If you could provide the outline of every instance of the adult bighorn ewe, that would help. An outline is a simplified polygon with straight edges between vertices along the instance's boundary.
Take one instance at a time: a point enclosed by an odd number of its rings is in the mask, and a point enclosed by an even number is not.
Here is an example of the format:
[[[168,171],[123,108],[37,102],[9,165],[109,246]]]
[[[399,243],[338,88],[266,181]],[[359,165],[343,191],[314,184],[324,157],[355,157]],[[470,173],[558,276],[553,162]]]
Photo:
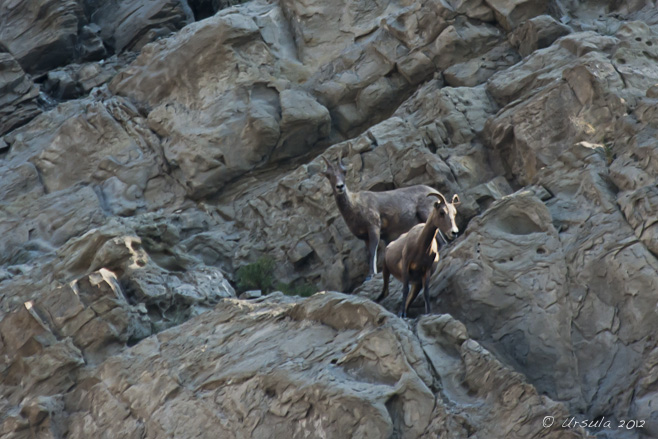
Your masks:
[[[403,283],[403,298],[400,316],[405,318],[410,306],[422,288],[424,289],[425,312],[430,314],[429,291],[428,293],[430,277],[439,260],[439,255],[436,240],[437,232],[454,237],[459,232],[455,223],[456,207],[460,202],[458,195],[454,195],[451,203],[447,202],[443,195],[435,191],[426,196],[438,198],[434,203],[432,211],[426,223],[416,225],[408,232],[402,235],[386,247],[383,272],[384,283],[382,291],[376,301],[380,301],[388,295],[389,275],[392,274]],[[409,288],[410,283],[412,287],[409,295]]]
[[[386,191],[378,192],[367,191],[353,192],[349,191],[345,184],[345,175],[346,169],[342,162],[342,157],[338,158],[337,165],[334,165],[322,155],[327,167],[324,174],[330,181],[338,208],[350,231],[359,239],[365,241],[369,254],[369,278],[377,272],[377,251],[380,238],[390,242],[409,230],[417,224],[426,222],[432,209],[432,203],[427,196],[432,193],[436,193],[436,189],[423,185],[418,185]]]

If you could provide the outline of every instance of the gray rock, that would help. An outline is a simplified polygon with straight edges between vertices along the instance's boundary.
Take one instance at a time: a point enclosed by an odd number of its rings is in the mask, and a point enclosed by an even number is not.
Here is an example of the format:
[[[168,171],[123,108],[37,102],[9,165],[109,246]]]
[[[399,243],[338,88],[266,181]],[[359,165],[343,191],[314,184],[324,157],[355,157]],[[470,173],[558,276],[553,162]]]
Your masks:
[[[30,243],[40,239],[56,248],[67,242],[71,238],[83,234],[91,227],[101,225],[106,219],[96,194],[91,187],[78,185],[54,194],[43,195],[43,189],[38,182],[36,173],[33,168],[26,166],[25,168],[11,170],[28,179],[21,191],[16,190],[17,196],[14,200],[8,201],[2,206],[3,214],[0,218],[0,229],[5,238],[0,245],[0,259],[5,263],[13,264],[22,262],[21,250],[29,249]]]
[[[256,299],[262,297],[262,293],[261,290],[249,290],[240,294],[239,298],[245,300]]]
[[[34,0],[0,5],[0,300],[0,437],[62,437],[326,437],[567,438],[589,437],[585,430],[560,426],[567,419],[645,420],[643,428],[589,430],[598,437],[656,437],[658,258],[656,220],[658,165],[657,38],[658,12],[654,1],[613,2],[458,0],[394,3],[255,0],[218,11],[234,2],[183,2],[173,0],[51,3]],[[434,314],[425,315],[421,300],[409,310],[414,319],[398,320],[401,283],[392,280],[391,293],[380,306],[371,302],[383,288],[380,274],[365,282],[365,246],[349,232],[335,205],[321,159],[343,157],[351,190],[382,190],[422,183],[462,199],[457,220],[463,235],[443,247],[429,287]],[[339,290],[355,294],[319,293],[307,299],[276,293],[250,300],[235,300],[236,270],[263,258],[274,263],[268,281],[288,291]]]
[[[76,54],[75,47],[78,32],[78,28],[81,24],[83,12],[78,1],[74,0],[32,0],[21,2],[3,2],[0,6],[0,44],[9,51],[22,67],[26,71],[30,73],[45,71],[53,67],[64,65],[74,59]]]
[[[611,59],[622,78],[627,88],[638,89],[638,93],[644,94],[647,90],[658,82],[658,75],[653,68],[656,56],[658,56],[658,45],[656,41],[658,37],[658,30],[650,28],[647,24],[640,21],[623,23],[615,35],[620,41],[613,53]]]
[[[644,186],[633,191],[621,192],[618,196],[618,202],[626,219],[635,232],[635,234],[654,255],[658,255],[658,225],[654,213],[658,204],[658,186]]]
[[[444,77],[447,84],[457,87],[463,86],[472,87],[485,83],[493,74],[517,63],[520,59],[518,55],[508,43],[502,43],[495,47],[478,58],[473,58],[461,63],[456,63],[444,70]]]
[[[544,392],[549,392],[560,400],[575,400],[579,395],[575,388],[574,371],[576,367],[571,354],[570,332],[566,330],[572,317],[566,289],[563,284],[567,269],[557,232],[551,224],[549,211],[542,202],[529,193],[521,192],[494,203],[485,213],[469,224],[465,237],[452,247],[437,270],[434,291],[440,294],[440,308],[455,313],[476,337],[521,371]],[[548,340],[542,335],[545,330],[557,335]],[[518,274],[514,280],[507,276],[510,271]],[[524,322],[520,327],[514,323],[518,318]],[[500,318],[498,313],[504,314],[507,318]]]
[[[38,93],[38,89],[33,83],[13,57],[8,53],[0,51],[0,136],[17,127],[26,123],[38,115],[40,111],[37,105],[36,100]]]
[[[531,184],[538,170],[554,162],[558,156],[578,141],[583,140],[600,143],[612,138],[620,120],[626,110],[623,99],[615,93],[616,87],[623,88],[622,79],[616,69],[604,55],[596,52],[584,56],[563,71],[561,81],[554,81],[540,92],[516,105],[511,105],[499,113],[495,118],[488,121],[487,132],[497,153],[504,160],[508,178],[513,174],[521,184]],[[539,108],[554,108],[555,111],[539,117],[528,118],[526,114],[536,114]]]
[[[299,156],[303,154],[320,139],[329,135],[331,127],[331,118],[328,110],[307,93],[294,90],[285,90],[280,93],[281,118],[280,127],[282,135],[274,151],[272,159],[281,159]]]
[[[572,64],[578,62],[578,58],[593,52],[592,56],[600,58],[607,57],[607,53],[612,50],[619,40],[613,37],[601,35],[592,32],[576,33],[565,36],[555,44],[544,50],[538,51],[527,57],[521,62],[504,71],[495,74],[487,83],[487,90],[499,105],[506,105],[516,100],[526,100],[531,95],[539,92],[561,80],[563,71]]]
[[[509,35],[510,42],[519,52],[524,57],[539,49],[547,48],[557,39],[568,34],[572,31],[569,27],[559,22],[549,15],[542,15],[528,20],[518,27],[514,32]]]
[[[80,58],[87,61],[93,61],[103,59],[107,55],[107,51],[100,36],[101,28],[97,25],[91,24],[83,26],[79,34],[78,43],[78,50]]]
[[[152,46],[141,54],[134,64],[115,78],[109,87],[112,91],[146,103],[154,108],[148,115],[149,127],[167,140],[163,145],[166,159],[174,168],[173,172],[194,198],[198,198],[220,190],[223,184],[272,159],[278,160],[305,153],[316,140],[327,135],[329,128],[329,113],[307,93],[294,89],[290,81],[295,76],[286,74],[297,62],[280,54],[293,44],[290,37],[279,25],[283,17],[277,6],[255,4],[230,13],[222,13],[187,28],[187,32]],[[242,86],[234,87],[233,82],[239,75]],[[178,71],[172,75],[171,65],[178,65]],[[200,105],[190,103],[204,101]]]
[[[100,38],[117,53],[127,50],[139,50],[146,44],[158,38],[167,36],[193,21],[193,14],[186,2],[171,0],[161,0],[142,2],[135,2],[123,0],[102,1],[94,0],[85,0],[88,10],[91,10],[90,21],[99,28]]]
[[[545,415],[567,416],[563,406],[541,396],[517,374],[502,365],[468,335],[462,326],[447,315],[419,321],[417,337],[408,325],[369,301],[329,292],[299,302],[277,296],[262,302],[224,301],[216,310],[140,343],[123,354],[107,360],[89,375],[88,385],[75,388],[64,400],[63,414],[59,421],[74,438],[84,434],[119,431],[130,437],[148,431],[170,436],[181,424],[187,427],[180,437],[193,437],[210,430],[217,434],[249,434],[254,437],[387,437],[395,434],[412,438],[431,436],[461,437],[466,431],[493,435],[492,419],[512,423],[521,416],[531,418],[523,429],[506,431],[506,437],[529,437],[540,433],[547,437],[586,437],[582,429],[545,431],[540,422]],[[509,400],[488,397],[494,387],[513,397]],[[123,415],[121,424],[109,422],[118,415]],[[439,380],[447,384],[436,388]]]
[[[80,92],[77,88],[74,80],[68,72],[64,71],[52,71],[48,73],[46,81],[44,82],[43,91],[57,99],[72,99],[80,96]]]
[[[103,209],[116,214],[130,214],[149,206],[162,206],[172,202],[173,194],[184,192],[170,177],[160,174],[165,165],[159,140],[156,135],[145,128],[146,122],[135,107],[121,98],[113,97],[105,100],[86,99],[68,102],[32,121],[30,125],[14,131],[9,138],[12,147],[7,157],[10,163],[20,163],[26,160],[34,164],[39,174],[40,183],[48,193],[67,189],[78,184],[97,185],[96,191]],[[153,190],[160,185],[169,186],[164,194]],[[111,139],[106,145],[102,139]]]
[[[510,31],[516,28],[527,20],[540,15],[550,12],[556,8],[556,2],[552,1],[526,0],[485,0],[494,12],[497,21],[505,30]]]

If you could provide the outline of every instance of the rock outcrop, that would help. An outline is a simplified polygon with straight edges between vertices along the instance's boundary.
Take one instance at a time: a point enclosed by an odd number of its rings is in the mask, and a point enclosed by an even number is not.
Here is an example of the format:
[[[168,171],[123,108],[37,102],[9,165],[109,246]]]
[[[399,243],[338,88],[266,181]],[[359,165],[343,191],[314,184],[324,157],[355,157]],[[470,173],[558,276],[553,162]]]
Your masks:
[[[88,363],[77,388],[64,396],[21,399],[21,393],[33,390],[29,385],[10,396],[21,401],[20,408],[6,418],[5,425],[27,428],[47,436],[63,430],[73,437],[103,434],[109,430],[126,437],[190,437],[211,435],[225,437],[437,437],[464,437],[475,430],[483,437],[499,434],[503,437],[585,437],[583,430],[545,432],[542,421],[545,416],[568,416],[565,407],[541,395],[517,373],[504,366],[469,336],[463,325],[447,315],[426,316],[411,326],[367,300],[335,293],[319,294],[305,300],[287,298],[279,294],[257,302],[224,301],[212,311],[152,337],[92,368]],[[44,334],[44,322],[26,308],[3,321],[5,331],[9,325],[25,329],[20,340],[8,339],[11,347]],[[59,375],[83,364],[76,347],[53,340],[48,348],[69,349],[77,355],[78,363],[51,362],[39,372],[58,371],[47,379],[51,391],[69,384]],[[92,275],[80,287],[85,294],[111,291],[111,281],[101,273]],[[38,373],[24,365],[23,373],[30,377]],[[68,313],[50,314],[54,319],[65,318]],[[9,374],[8,385],[18,379]],[[503,432],[497,431],[499,423],[506,426]],[[69,302],[70,314],[77,309]],[[121,427],[113,425],[120,416]],[[36,350],[41,358],[49,354]]]
[[[26,123],[40,113],[40,110],[36,102],[39,91],[10,53],[6,52],[0,52],[0,93],[2,93],[2,97],[0,101],[0,135],[4,134]],[[0,145],[1,151],[7,148]]]
[[[645,438],[657,436],[658,295],[658,6],[655,1],[465,0],[405,2],[261,0],[29,1],[0,4],[0,287],[0,438],[166,437],[483,438]],[[434,314],[424,316],[421,300],[410,310],[411,319],[398,319],[400,283],[392,281],[390,296],[379,305],[372,301],[382,289],[381,275],[364,282],[368,270],[365,245],[350,233],[334,202],[321,158],[343,157],[351,190],[384,190],[422,183],[462,199],[457,220],[462,236],[444,246],[429,288]]]
[[[7,49],[27,72],[40,72],[56,66],[65,64],[75,59],[76,55],[75,47],[79,28],[83,14],[81,6],[76,0],[55,1],[51,0],[5,1],[0,7],[0,45]]]

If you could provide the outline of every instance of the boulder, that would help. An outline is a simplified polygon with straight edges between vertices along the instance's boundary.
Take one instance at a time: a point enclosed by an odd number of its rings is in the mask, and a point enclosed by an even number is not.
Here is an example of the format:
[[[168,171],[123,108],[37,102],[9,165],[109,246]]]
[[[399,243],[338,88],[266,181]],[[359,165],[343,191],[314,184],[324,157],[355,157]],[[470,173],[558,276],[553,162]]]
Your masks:
[[[658,53],[658,32],[650,27],[646,23],[639,21],[625,23],[620,27],[615,36],[620,40],[612,55],[612,61],[624,81],[626,88],[637,89],[636,93],[644,95],[649,88],[658,83],[658,75],[654,68],[654,63]]]
[[[159,139],[146,128],[146,121],[135,107],[125,100],[116,98],[89,98],[65,103],[36,119],[29,125],[16,130],[6,137],[12,147],[7,156],[7,164],[19,164],[28,161],[34,165],[40,176],[40,183],[46,192],[51,193],[64,190],[80,184],[95,186],[98,200],[105,211],[120,215],[126,215],[156,205],[162,206],[172,202],[177,193],[184,193],[169,176],[162,174],[165,166]],[[168,187],[165,192],[159,190],[163,187]]]
[[[78,0],[29,0],[17,2],[4,2],[0,7],[0,45],[4,46],[13,56],[27,73],[42,72],[58,66],[64,65],[74,59],[76,55],[75,47],[79,28],[84,21],[83,11]]]
[[[148,117],[149,127],[166,140],[163,145],[166,159],[174,168],[174,174],[193,197],[198,198],[220,190],[225,183],[272,159],[279,160],[304,153],[319,139],[329,132],[329,116],[327,110],[310,95],[294,86],[292,82],[304,69],[295,59],[291,37],[281,25],[282,14],[277,5],[250,4],[239,10],[223,11],[208,19],[190,26],[178,36],[150,46],[140,55],[130,68],[119,74],[110,84],[110,90],[152,107]]]
[[[507,32],[515,29],[521,24],[532,18],[551,12],[557,8],[556,2],[552,1],[528,0],[485,0],[487,5],[493,10],[497,21]]]
[[[557,231],[552,227],[550,213],[544,204],[530,192],[520,192],[496,202],[481,216],[471,222],[463,238],[450,249],[436,271],[432,289],[441,300],[438,309],[453,313],[466,324],[475,337],[527,376],[543,391],[562,401],[578,399],[579,394],[576,390],[574,372],[577,366],[572,356],[571,334],[568,329],[572,316],[567,287],[563,281],[568,272]],[[555,335],[548,339],[544,331]]]
[[[40,113],[36,100],[39,94],[38,89],[10,53],[0,51],[0,136],[28,122]]]
[[[524,22],[524,23],[512,32],[509,37],[510,43],[515,47],[521,55],[525,57],[540,49],[548,47],[556,40],[572,32],[571,28],[559,22],[549,15],[540,15]]]
[[[240,294],[239,298],[245,300],[257,299],[263,296],[261,290],[249,290]]]
[[[300,301],[277,295],[261,302],[225,301],[214,311],[144,341],[119,356],[106,360],[88,380],[88,385],[74,390],[65,400],[68,432],[74,439],[84,434],[117,431],[129,438],[148,431],[161,436],[195,437],[207,430],[222,435],[248,434],[253,437],[398,437],[413,438],[432,436],[461,437],[467,432],[485,435],[495,434],[489,421],[496,419],[507,425],[505,437],[521,438],[541,434],[546,438],[587,437],[582,430],[543,429],[541,420],[546,416],[567,417],[564,407],[539,394],[519,376],[501,364],[467,334],[462,325],[445,315],[418,322],[418,335],[402,321],[368,301],[335,293],[325,293]],[[516,426],[514,419],[529,418],[523,429]],[[119,424],[110,421],[117,416],[125,416]]]
[[[96,34],[116,53],[128,50],[139,50],[146,44],[158,38],[165,37],[194,21],[192,11],[186,2],[175,0],[167,0],[145,1],[136,2],[124,0],[101,1],[95,0],[85,0],[85,5],[90,17],[90,21],[97,29]]]
[[[616,207],[617,197],[606,182],[606,158],[590,145],[580,144],[561,155],[558,161],[541,171],[537,179],[549,192],[544,204],[532,193],[520,192],[496,202],[480,217],[470,223],[464,237],[447,250],[432,279],[432,293],[437,302],[433,308],[453,313],[483,344],[512,364],[544,392],[593,418],[603,413],[615,413],[619,420],[628,415],[626,401],[635,378],[626,378],[628,368],[640,368],[643,361],[637,352],[652,350],[655,344],[650,335],[656,322],[651,312],[655,299],[651,294],[658,268],[655,256],[637,238]],[[605,389],[608,398],[601,400],[591,389],[594,382]],[[530,306],[532,310],[517,312],[518,306]],[[550,337],[542,331],[553,326]],[[504,319],[494,317],[500,312],[506,315]],[[501,339],[495,340],[501,326]],[[638,327],[630,322],[643,322]]]
[[[532,95],[544,90],[547,86],[553,86],[562,79],[562,74],[565,69],[578,62],[579,58],[593,52],[592,56],[599,58],[607,57],[619,40],[613,37],[592,32],[580,32],[565,36],[553,45],[544,50],[537,51],[510,68],[496,74],[487,82],[487,90],[501,107],[517,100],[525,101]]]
[[[488,122],[486,132],[492,142],[491,146],[504,161],[507,178],[514,176],[521,185],[531,184],[540,169],[553,163],[559,155],[578,141],[585,140],[595,143],[610,142],[613,138],[626,111],[625,100],[616,93],[617,88],[623,88],[623,81],[615,67],[607,58],[598,52],[586,54],[562,72],[562,80],[553,82],[531,97],[515,105],[509,105]],[[550,112],[539,112],[539,108],[552,108]],[[531,113],[537,117],[527,117]]]

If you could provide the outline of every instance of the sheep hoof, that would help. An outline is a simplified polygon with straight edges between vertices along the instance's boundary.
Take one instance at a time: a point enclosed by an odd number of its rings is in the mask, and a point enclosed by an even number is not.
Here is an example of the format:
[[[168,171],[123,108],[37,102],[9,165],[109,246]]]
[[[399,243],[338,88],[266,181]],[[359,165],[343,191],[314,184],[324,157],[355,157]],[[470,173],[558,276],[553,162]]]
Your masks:
[[[372,275],[368,275],[365,279],[365,282],[370,281],[372,279]]]

